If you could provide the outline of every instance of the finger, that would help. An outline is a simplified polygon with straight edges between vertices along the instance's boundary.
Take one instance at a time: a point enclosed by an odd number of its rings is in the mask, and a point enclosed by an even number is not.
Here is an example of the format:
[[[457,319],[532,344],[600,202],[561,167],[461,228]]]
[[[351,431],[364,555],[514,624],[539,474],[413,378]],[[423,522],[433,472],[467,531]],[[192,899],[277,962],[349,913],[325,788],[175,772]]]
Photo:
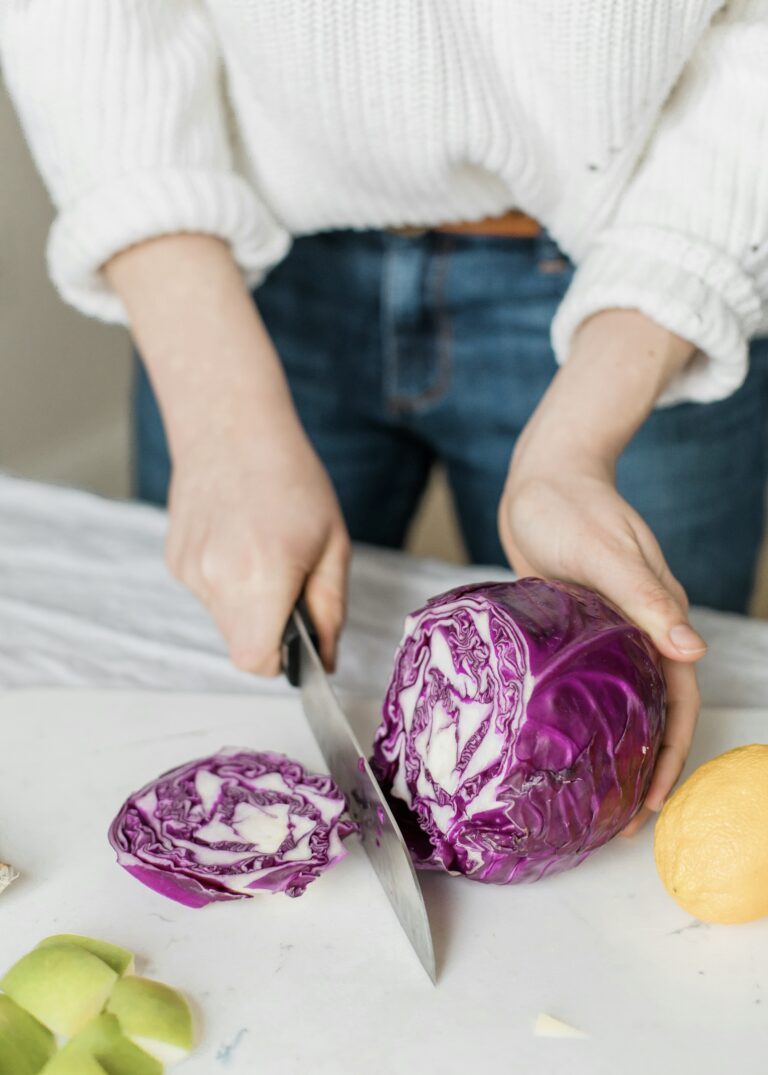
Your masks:
[[[646,806],[642,806],[636,815],[620,833],[619,835],[626,838],[633,836],[646,822],[653,812]]]
[[[687,759],[697,722],[700,704],[700,698],[694,667],[678,662],[665,660],[663,664],[667,688],[667,709],[665,729],[661,747],[645,804],[651,811],[659,811],[679,777]]]
[[[501,499],[497,515],[498,533],[507,561],[514,572],[519,578],[539,574],[520,552],[513,538],[509,522],[505,495]]]
[[[634,622],[649,635],[662,654],[676,661],[696,661],[706,653],[707,644],[688,622],[687,608],[681,603],[677,589],[664,584],[640,554],[631,558],[625,553],[620,554],[612,553],[602,559],[597,569],[593,574],[592,585],[612,601]]]
[[[689,615],[690,607],[688,596],[683,586],[671,571],[665,559],[657,540],[644,522],[640,518],[632,527],[632,531],[642,554],[648,566],[664,587],[672,596],[686,616],[686,621]]]
[[[335,668],[338,639],[346,616],[347,575],[350,556],[350,546],[346,531],[340,529],[332,535],[318,563],[308,577],[304,590],[307,607],[318,634],[320,655],[324,665],[329,672],[333,672]]]
[[[165,549],[165,563],[171,575],[193,592],[205,604],[207,597],[207,588],[200,569],[201,551],[203,543],[201,536],[195,531],[185,527],[171,525],[166,536]]]
[[[666,563],[663,563],[659,576],[662,583],[675,599],[680,607],[688,618],[690,608],[687,593],[679,581],[674,577]]]
[[[275,584],[270,587],[247,585],[220,591],[208,606],[227,642],[232,663],[241,670],[263,676],[276,676],[281,670],[281,644],[287,621],[302,589],[303,579],[301,573],[291,572],[280,576]]]

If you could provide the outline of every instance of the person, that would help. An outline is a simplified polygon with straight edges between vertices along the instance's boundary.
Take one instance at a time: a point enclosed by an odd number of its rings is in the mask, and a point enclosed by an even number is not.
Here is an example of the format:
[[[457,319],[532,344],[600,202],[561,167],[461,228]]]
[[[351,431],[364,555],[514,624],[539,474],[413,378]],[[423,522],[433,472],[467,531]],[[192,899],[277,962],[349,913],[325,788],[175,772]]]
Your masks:
[[[743,611],[761,538],[766,459],[768,244],[768,23],[767,0],[575,0],[567,5],[498,0],[136,0],[5,0],[0,30],[4,72],[35,156],[58,208],[47,254],[60,294],[86,314],[130,325],[146,366],[137,391],[138,472],[143,495],[163,501],[170,476],[168,564],[210,609],[241,669],[275,674],[281,633],[296,596],[304,591],[330,669],[343,621],[350,539],[399,545],[434,459],[445,461],[470,553],[480,561],[509,560],[517,572],[569,579],[599,590],[649,633],[663,656],[669,692],[667,732],[646,806],[657,810],[682,770],[699,708],[694,668],[706,645],[689,623],[688,600]]]

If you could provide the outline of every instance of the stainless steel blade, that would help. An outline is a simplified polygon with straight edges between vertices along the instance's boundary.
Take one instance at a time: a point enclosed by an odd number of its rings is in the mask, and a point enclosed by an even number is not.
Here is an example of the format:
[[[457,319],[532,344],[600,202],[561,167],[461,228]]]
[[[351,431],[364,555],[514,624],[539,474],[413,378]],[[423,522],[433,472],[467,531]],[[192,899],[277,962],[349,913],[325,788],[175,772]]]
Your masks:
[[[333,690],[301,616],[294,612],[294,621],[301,641],[300,686],[305,714],[332,776],[347,798],[351,817],[360,824],[363,846],[401,925],[432,982],[436,983],[436,968],[431,930],[422,894],[409,852],[396,822]]]

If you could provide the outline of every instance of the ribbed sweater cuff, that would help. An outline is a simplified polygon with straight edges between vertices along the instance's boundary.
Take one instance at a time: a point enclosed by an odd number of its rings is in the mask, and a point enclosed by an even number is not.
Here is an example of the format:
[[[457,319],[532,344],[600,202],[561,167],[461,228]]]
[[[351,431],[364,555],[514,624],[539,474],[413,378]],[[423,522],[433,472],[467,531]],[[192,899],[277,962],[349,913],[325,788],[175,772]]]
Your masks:
[[[727,255],[673,232],[652,228],[617,228],[605,233],[581,264],[552,324],[552,341],[558,361],[562,364],[570,353],[572,338],[579,325],[593,314],[611,308],[635,309],[697,346],[697,354],[683,372],[672,381],[659,401],[661,406],[687,401],[708,402],[726,398],[743,383],[747,372],[749,335],[757,328],[762,314],[760,298],[750,277]]]
[[[47,246],[50,274],[62,297],[84,313],[106,321],[127,323],[127,316],[120,298],[110,288],[101,268],[116,253],[141,241],[173,233],[191,232],[215,235],[228,241],[249,285],[254,286],[285,253],[291,241],[286,231],[277,223],[243,178],[228,172],[170,169],[130,174],[102,184],[61,211],[52,228]]]

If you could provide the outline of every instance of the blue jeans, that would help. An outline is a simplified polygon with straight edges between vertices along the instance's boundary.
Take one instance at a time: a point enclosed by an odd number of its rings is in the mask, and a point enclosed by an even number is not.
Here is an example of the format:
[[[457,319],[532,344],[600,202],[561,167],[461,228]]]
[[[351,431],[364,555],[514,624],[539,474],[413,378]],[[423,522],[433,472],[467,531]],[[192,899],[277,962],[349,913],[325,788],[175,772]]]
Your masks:
[[[379,232],[337,232],[301,239],[257,291],[256,300],[283,361],[302,422],[332,477],[353,540],[400,547],[435,460],[445,465],[469,554],[475,562],[504,563],[495,518],[512,448],[556,370],[549,340],[549,325],[573,272],[549,238],[511,239],[426,234],[415,238]],[[655,531],[671,567],[695,603],[743,612],[748,601],[763,528],[763,497],[768,457],[768,339],[754,342],[748,382],[728,400],[708,405],[685,404],[654,412],[620,460],[617,486]],[[138,496],[161,504],[166,499],[170,465],[161,420],[146,377],[139,368],[135,398],[136,472]]]

